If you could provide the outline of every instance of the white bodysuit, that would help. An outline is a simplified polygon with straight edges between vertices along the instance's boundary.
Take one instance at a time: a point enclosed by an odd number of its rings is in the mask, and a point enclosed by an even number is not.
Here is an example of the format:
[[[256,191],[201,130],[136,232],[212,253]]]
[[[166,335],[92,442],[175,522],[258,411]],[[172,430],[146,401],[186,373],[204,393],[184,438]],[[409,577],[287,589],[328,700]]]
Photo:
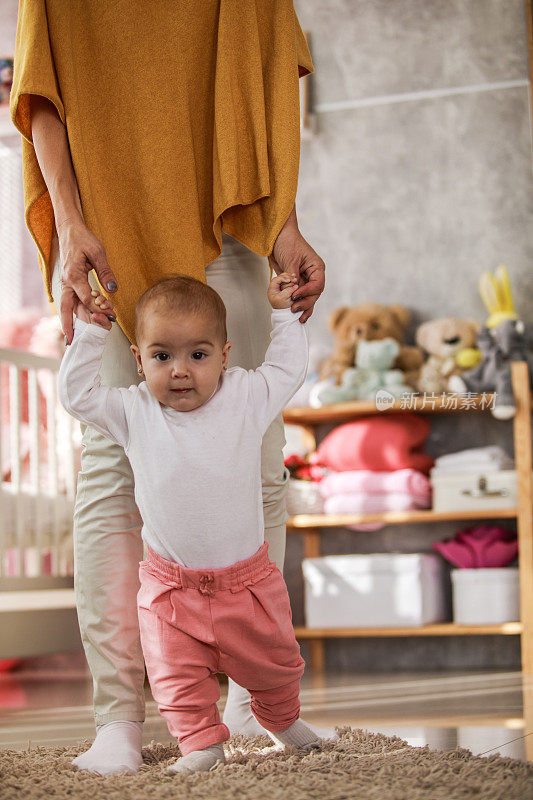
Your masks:
[[[165,558],[193,569],[226,567],[251,557],[264,542],[264,529],[261,484],[261,444],[264,433],[305,379],[308,363],[308,342],[305,327],[290,309],[273,309],[271,339],[263,364],[253,371],[234,366],[223,374],[213,395],[201,406],[191,411],[181,412],[160,404],[149,391],[146,382],[126,388],[114,388],[101,385],[99,370],[107,332],[103,327],[76,319],[74,337],[63,358],[59,374],[59,394],[61,402],[71,415],[123,446],[129,459],[135,479],[135,498],[143,520],[142,537],[151,548]]]

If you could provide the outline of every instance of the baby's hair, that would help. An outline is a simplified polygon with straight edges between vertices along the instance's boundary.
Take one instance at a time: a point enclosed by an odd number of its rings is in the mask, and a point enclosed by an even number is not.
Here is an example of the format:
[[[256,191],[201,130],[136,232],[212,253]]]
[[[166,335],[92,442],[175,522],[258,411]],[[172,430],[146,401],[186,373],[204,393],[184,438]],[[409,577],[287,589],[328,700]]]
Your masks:
[[[207,284],[189,276],[180,274],[176,274],[159,280],[144,292],[137,303],[135,311],[135,336],[138,346],[143,336],[143,321],[148,307],[153,306],[159,311],[208,316],[212,319],[215,338],[219,340],[223,347],[227,340],[226,315],[226,308],[219,294]]]

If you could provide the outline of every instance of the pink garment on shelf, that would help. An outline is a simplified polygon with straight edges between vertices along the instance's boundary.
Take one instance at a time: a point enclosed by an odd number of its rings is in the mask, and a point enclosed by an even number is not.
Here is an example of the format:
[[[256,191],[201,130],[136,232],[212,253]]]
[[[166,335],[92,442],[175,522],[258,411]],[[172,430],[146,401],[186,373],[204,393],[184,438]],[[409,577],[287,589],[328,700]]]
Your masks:
[[[378,472],[366,470],[352,470],[329,474],[320,482],[320,492],[324,498],[330,497],[339,494],[365,493],[374,494],[406,493],[425,498],[429,504],[431,496],[431,488],[430,481],[427,476],[414,469],[404,469],[390,472]]]
[[[516,557],[518,553],[518,544],[516,533],[499,526],[480,525],[463,529],[457,532],[454,538],[433,543],[432,548],[438,552],[455,567],[467,569],[476,568],[499,568],[508,566]]]
[[[427,419],[413,414],[388,414],[362,418],[337,427],[326,436],[317,449],[309,458],[311,464],[320,464],[338,472],[353,470],[369,470],[379,472],[393,471],[411,468],[427,474],[434,462],[432,458],[420,450],[430,432],[430,425]]]

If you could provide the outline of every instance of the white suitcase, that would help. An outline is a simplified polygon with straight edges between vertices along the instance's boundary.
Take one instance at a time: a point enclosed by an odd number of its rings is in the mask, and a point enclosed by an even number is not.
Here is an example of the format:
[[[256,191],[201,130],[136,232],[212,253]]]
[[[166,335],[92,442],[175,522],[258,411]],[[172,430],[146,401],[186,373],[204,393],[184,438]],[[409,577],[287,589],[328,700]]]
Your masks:
[[[515,470],[506,470],[449,474],[441,473],[431,470],[430,475],[433,497],[433,508],[435,512],[479,510],[496,510],[508,508],[515,508],[517,504],[517,482]]]

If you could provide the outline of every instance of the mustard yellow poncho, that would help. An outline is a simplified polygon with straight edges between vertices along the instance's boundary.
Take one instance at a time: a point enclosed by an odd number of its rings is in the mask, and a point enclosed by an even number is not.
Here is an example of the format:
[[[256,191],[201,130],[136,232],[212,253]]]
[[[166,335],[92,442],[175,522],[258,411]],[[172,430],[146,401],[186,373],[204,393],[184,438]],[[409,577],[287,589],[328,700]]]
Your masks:
[[[51,300],[50,248],[54,230],[53,208],[32,146],[29,95],[40,95],[52,101],[67,129],[86,224],[102,242],[120,288],[113,298],[118,323],[133,342],[135,305],[142,292],[165,274],[183,272],[205,281],[205,267],[221,252],[221,229],[260,255],[268,255],[295,202],[299,164],[299,77],[313,71],[309,50],[290,0],[26,0],[21,0],[15,52],[15,71],[11,102],[12,119],[23,137],[23,171],[27,225],[37,245],[44,279]]]

